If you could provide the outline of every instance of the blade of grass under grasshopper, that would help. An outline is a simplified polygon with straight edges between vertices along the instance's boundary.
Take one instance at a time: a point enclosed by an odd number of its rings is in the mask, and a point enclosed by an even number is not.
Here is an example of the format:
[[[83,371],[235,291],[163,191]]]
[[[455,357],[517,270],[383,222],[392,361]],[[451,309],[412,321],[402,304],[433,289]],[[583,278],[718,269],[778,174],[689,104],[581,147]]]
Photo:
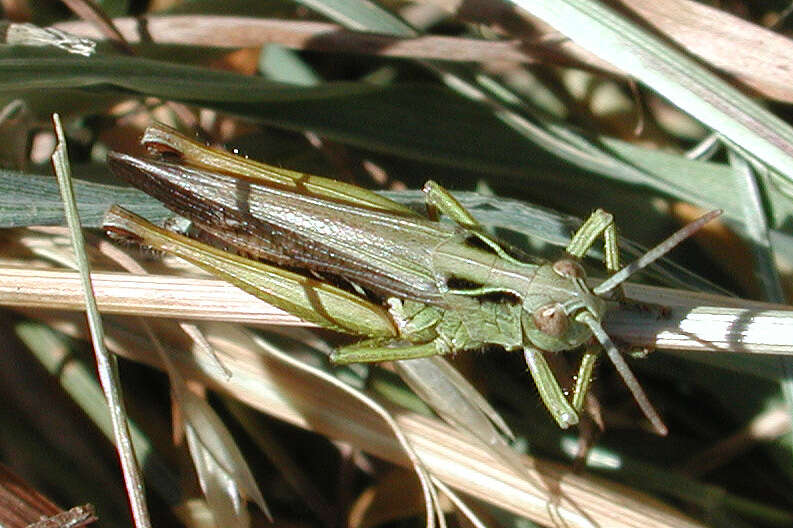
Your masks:
[[[610,334],[628,344],[660,346],[680,350],[700,350],[716,353],[793,354],[793,314],[789,307],[663,288],[626,284],[627,296],[639,302],[672,307],[668,310],[655,311],[617,310],[610,313],[605,325]],[[103,311],[110,313],[236,322],[253,324],[306,325],[299,318],[285,313],[221,280],[170,275],[136,275],[95,272],[93,277],[98,297]],[[77,311],[84,307],[80,294],[79,280],[74,272],[17,266],[0,266],[0,305]]]
[[[743,152],[768,165],[789,181],[793,181],[793,130],[784,122],[682,53],[599,2],[592,0],[511,0],[514,4],[546,22],[593,53],[613,64],[651,88],[720,134]]]
[[[190,389],[186,382],[170,360],[167,352],[147,320],[140,318],[139,322],[152,347],[156,350],[163,363],[171,384],[171,394],[180,412],[174,413],[181,425],[176,429],[183,429],[195,471],[205,499],[216,524],[233,528],[247,528],[250,523],[250,517],[247,507],[247,501],[255,502],[271,523],[273,519],[251,470],[230,432],[209,404]],[[193,341],[193,349],[212,358],[216,368],[228,378],[230,373],[221,362],[199,328],[194,324],[181,322],[177,325]],[[103,253],[129,272],[146,274],[146,269],[113,246],[104,248]]]
[[[419,457],[411,443],[398,423],[387,409],[383,407],[377,402],[358,390],[348,386],[334,377],[308,365],[294,359],[288,354],[284,353],[260,337],[252,336],[252,342],[268,354],[277,358],[279,362],[284,363],[316,377],[352,396],[361,402],[383,420],[391,430],[415,470],[420,482],[426,507],[426,525],[430,528],[434,528],[437,519],[440,528],[446,528],[445,518],[440,508],[436,491],[431,482],[431,475],[428,471],[423,460]]]
[[[64,206],[80,274],[85,300],[89,325],[100,379],[110,412],[115,442],[119,455],[135,524],[139,528],[149,528],[151,524],[145,497],[145,491],[130,435],[124,403],[120,393],[120,384],[115,356],[111,355],[105,347],[103,329],[90,277],[90,269],[85,253],[85,243],[82,235],[76,203],[70,179],[70,171],[66,149],[65,137],[58,115],[54,113],[53,120],[58,141],[52,160],[62,193]]]
[[[523,462],[504,440],[498,431],[512,439],[515,437],[504,420],[469,382],[446,361],[438,356],[411,360],[394,362],[394,368],[413,391],[448,423],[475,436],[498,458],[514,469],[518,475],[523,475]]]
[[[247,500],[255,502],[269,520],[273,521],[272,517],[254,477],[232,435],[208,403],[192,392],[176,370],[169,364],[168,371],[174,396],[184,416],[184,427],[190,453],[202,490],[217,525],[232,528],[247,528],[250,524],[250,515],[247,508]],[[170,364],[166,354],[160,354],[164,361]]]
[[[224,405],[256,445],[267,457],[277,469],[280,474],[295,491],[302,497],[306,504],[322,522],[330,527],[335,521],[336,513],[333,507],[324,497],[322,493],[309,475],[305,473],[298,462],[290,452],[284,442],[274,433],[270,429],[250,407],[243,405],[239,401],[227,398]]]

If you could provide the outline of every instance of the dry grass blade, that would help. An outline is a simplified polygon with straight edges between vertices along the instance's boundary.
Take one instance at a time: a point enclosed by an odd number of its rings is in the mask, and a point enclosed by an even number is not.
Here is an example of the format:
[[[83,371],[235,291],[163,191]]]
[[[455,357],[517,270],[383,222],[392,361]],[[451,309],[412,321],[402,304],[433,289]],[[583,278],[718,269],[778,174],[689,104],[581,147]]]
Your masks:
[[[710,6],[691,0],[666,0],[659,2],[652,0],[632,0],[626,7],[637,14],[648,24],[691,53],[763,96],[787,102],[793,101],[793,73],[788,66],[793,42],[788,38],[769,29],[752,23]]]
[[[395,370],[412,390],[440,416],[449,423],[461,430],[469,432],[481,440],[491,450],[492,454],[522,474],[522,462],[500,434],[514,440],[514,435],[502,418],[472,385],[444,359],[437,357],[421,358],[408,361],[399,361],[394,363]]]
[[[436,489],[432,484],[431,474],[402,429],[390,412],[376,401],[361,391],[350,387],[333,376],[325,372],[293,358],[268,342],[255,336],[250,340],[248,334],[239,332],[235,329],[229,329],[231,333],[237,333],[236,343],[244,346],[249,350],[258,348],[260,352],[264,352],[276,361],[283,365],[291,367],[313,378],[317,382],[323,382],[331,386],[360,403],[387,425],[404,455],[406,455],[418,478],[422,493],[426,511],[425,523],[427,528],[435,528],[437,522],[438,528],[446,528],[446,521],[441,509]]]
[[[100,308],[105,313],[118,313],[202,320],[219,320],[239,322],[290,325],[305,325],[299,319],[267,304],[225,282],[215,279],[179,277],[164,275],[134,275],[123,273],[111,273],[95,272],[92,277]],[[3,267],[3,304],[8,306],[53,307],[69,310],[80,310],[84,307],[76,273],[59,269],[37,269],[23,268],[21,262],[19,267]]]
[[[786,306],[752,302],[725,297],[630,284],[626,288],[629,297],[642,302],[664,305],[670,308],[659,311],[612,311],[606,321],[606,328],[610,335],[630,344],[678,350],[692,350],[793,355],[793,313]],[[162,275],[138,275],[96,272],[92,276],[100,309],[107,313],[276,325],[307,325],[299,319],[281,311],[225,282],[215,279]],[[32,269],[20,263],[16,266],[0,267],[0,305],[75,310],[82,310],[84,306],[77,274],[70,271],[50,269]]]
[[[168,373],[174,400],[179,406],[190,453],[202,491],[215,521],[219,526],[245,528],[250,525],[250,516],[247,509],[247,500],[255,502],[266,516],[273,521],[266,502],[244,457],[231,434],[209,404],[192,392],[171,362],[148,323],[142,321],[146,333],[159,354]],[[214,354],[207,354],[227,379],[230,374],[217,360]],[[190,335],[198,349],[204,349],[206,344],[203,334],[197,343],[194,335]]]
[[[32,24],[21,24],[0,22],[0,42],[7,45],[16,46],[47,47],[51,46],[71,53],[88,57],[94,54],[96,46],[94,41],[87,39],[75,37],[55,28],[41,28]]]
[[[309,475],[301,466],[298,460],[290,453],[286,442],[271,431],[269,427],[264,426],[257,413],[248,407],[228,398],[223,404],[231,413],[239,424],[245,429],[249,436],[256,445],[276,467],[279,473],[300,496],[308,508],[312,510],[320,521],[329,526],[335,522],[337,514],[333,506],[323,495],[313,476]]]
[[[209,405],[192,393],[183,385],[174,385],[174,391],[181,408],[185,413],[185,430],[191,455],[202,489],[215,519],[219,526],[244,528],[251,524],[245,499],[249,499],[257,503],[268,518],[272,519],[263,497],[252,474],[231,435]]]
[[[619,5],[624,9],[628,9],[669,40],[763,96],[787,102],[793,101],[791,70],[787,66],[793,42],[771,30],[744,20],[707,5],[690,0],[667,0],[660,2],[649,0],[636,0]],[[435,5],[464,18],[498,27],[506,20],[511,20],[510,34],[537,39],[536,35],[529,33],[527,28],[535,28],[535,20],[513,10],[506,4],[495,4],[484,9],[462,7],[460,0],[427,0],[426,3]],[[575,60],[600,70],[622,75],[620,70],[592,54],[590,50],[572,41],[563,39],[547,28],[542,38],[553,41],[556,48]],[[517,16],[525,18],[522,26],[513,19]]]
[[[92,523],[97,520],[94,508],[91,504],[82,505],[64,511],[18,476],[12,472],[4,465],[0,465],[0,525],[4,528],[78,528]]]
[[[104,333],[90,276],[90,271],[73,188],[71,182],[71,173],[67,154],[65,136],[58,114],[53,114],[52,118],[58,141],[52,160],[62,194],[65,213],[78,266],[81,288],[93,347],[96,359],[98,373],[110,412],[116,446],[120,459],[135,526],[139,528],[147,528],[151,526],[143,482],[133,446],[123,399],[121,395],[121,386],[117,368],[116,358],[107,351],[104,341]]]
[[[246,528],[250,525],[250,515],[247,508],[247,501],[254,501],[272,523],[273,519],[253,474],[232,435],[221,419],[207,402],[192,392],[182,377],[170,361],[167,353],[149,324],[141,318],[141,326],[162,360],[168,374],[173,398],[181,412],[177,413],[185,433],[190,454],[203,493],[215,522],[218,526]],[[200,329],[195,325],[182,322],[178,325],[193,342],[193,347],[211,359],[227,380],[231,374],[221,363]],[[147,273],[144,267],[114,246],[103,245],[106,254],[124,269],[134,273]]]
[[[413,38],[406,38],[350,31],[332,23],[269,19],[192,15],[164,17],[153,16],[146,19],[145,37],[156,43],[226,47],[254,47],[269,43],[276,43],[289,48],[305,50],[379,55],[423,59],[484,62],[491,61],[522,63],[551,59],[557,62],[564,59],[562,51],[567,52],[567,63],[572,58],[584,66],[620,74],[614,68],[572,43],[545,44],[543,40],[521,41],[494,41],[429,35]],[[636,0],[627,6],[651,26],[688,51],[766,97],[789,102],[793,101],[793,74],[786,65],[793,48],[793,42],[770,30],[740,19],[717,9],[687,0],[671,0],[661,3],[650,0]],[[56,24],[57,28],[79,36],[101,39],[105,32],[86,22],[73,21]],[[131,43],[141,43],[143,29],[139,20],[130,18],[112,20],[122,35]],[[763,46],[756,46],[755,42],[763,42]]]
[[[335,24],[322,22],[211,16],[184,15],[165,17],[148,17],[144,28],[138,19],[124,18],[113,21],[129,42],[139,43],[144,40],[141,34],[145,30],[145,37],[159,44],[195,45],[228,48],[258,47],[267,44],[277,44],[291,49],[425,59],[473,62],[504,61],[520,63],[536,62],[559,54],[541,44],[529,44],[519,41],[490,41],[477,39],[431,35],[413,38],[407,38],[351,31]],[[66,22],[57,24],[57,28],[76,35],[100,39],[103,35],[91,25],[84,22]]]
[[[97,28],[102,36],[109,39],[121,50],[127,53],[132,53],[132,50],[114,25],[113,22],[97,4],[89,0],[64,0],[64,3],[76,14]]]
[[[517,6],[536,16],[628,73],[663,97],[674,102],[677,107],[723,136],[724,140],[747,155],[760,159],[788,181],[792,179],[793,129],[781,119],[681,52],[657,36],[606,5],[594,0],[510,0]]]

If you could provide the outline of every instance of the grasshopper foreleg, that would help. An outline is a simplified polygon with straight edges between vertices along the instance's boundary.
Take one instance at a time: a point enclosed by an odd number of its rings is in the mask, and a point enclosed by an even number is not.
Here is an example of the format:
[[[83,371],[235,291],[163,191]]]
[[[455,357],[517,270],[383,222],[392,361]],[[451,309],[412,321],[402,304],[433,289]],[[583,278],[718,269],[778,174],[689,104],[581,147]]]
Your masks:
[[[574,389],[572,403],[574,408],[578,413],[582,412],[585,403],[592,377],[592,373],[601,349],[597,346],[588,346],[581,361],[576,379],[576,384]]]
[[[601,234],[604,239],[604,260],[607,270],[611,273],[619,272],[619,253],[617,243],[617,233],[612,215],[598,208],[576,232],[566,250],[570,255],[580,259],[592,246]],[[615,347],[611,344],[607,349],[608,355],[612,361],[639,405],[658,431],[663,432],[665,428],[637,381]],[[573,398],[573,407],[580,412],[583,407],[598,351],[595,347],[589,346],[586,351],[580,366]],[[602,335],[597,339],[602,343],[606,342],[611,343],[606,334],[599,330]],[[618,298],[623,297],[621,286],[617,293]],[[597,331],[593,325],[593,332]]]
[[[541,350],[530,346],[524,346],[524,356],[539,393],[545,405],[561,428],[567,428],[577,424],[579,420],[577,412],[570,404],[545,359]]]

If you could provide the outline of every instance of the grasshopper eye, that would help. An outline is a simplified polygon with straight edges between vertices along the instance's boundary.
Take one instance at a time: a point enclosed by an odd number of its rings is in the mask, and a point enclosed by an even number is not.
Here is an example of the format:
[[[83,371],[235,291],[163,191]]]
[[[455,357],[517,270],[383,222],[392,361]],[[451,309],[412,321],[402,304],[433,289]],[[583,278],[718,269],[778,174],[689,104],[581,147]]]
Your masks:
[[[583,278],[585,274],[583,267],[577,262],[571,259],[562,259],[555,262],[552,267],[555,272],[562,277],[571,278]]]
[[[534,311],[532,318],[535,325],[539,330],[548,335],[554,337],[559,337],[565,333],[569,325],[569,319],[567,315],[560,304],[550,304],[541,307]]]

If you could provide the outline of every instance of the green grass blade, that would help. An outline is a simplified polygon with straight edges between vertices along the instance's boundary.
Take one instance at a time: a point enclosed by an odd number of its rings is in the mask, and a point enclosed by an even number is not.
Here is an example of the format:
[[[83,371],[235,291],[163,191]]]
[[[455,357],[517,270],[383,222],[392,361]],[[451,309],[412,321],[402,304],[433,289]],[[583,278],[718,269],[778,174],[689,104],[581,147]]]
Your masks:
[[[714,130],[743,152],[769,166],[789,180],[793,182],[793,129],[753,100],[747,97],[687,56],[599,2],[592,0],[511,0],[514,4],[546,22],[593,53],[623,70]]]
[[[0,49],[0,92],[16,93],[29,90],[101,87],[106,91],[109,86],[135,94],[185,101],[198,100],[210,100],[216,102],[257,103],[267,101],[299,100],[304,98],[345,96],[379,90],[361,83],[328,83],[315,87],[298,86],[270,81],[263,78],[138,57],[96,54],[88,59],[45,49],[29,48]]]

